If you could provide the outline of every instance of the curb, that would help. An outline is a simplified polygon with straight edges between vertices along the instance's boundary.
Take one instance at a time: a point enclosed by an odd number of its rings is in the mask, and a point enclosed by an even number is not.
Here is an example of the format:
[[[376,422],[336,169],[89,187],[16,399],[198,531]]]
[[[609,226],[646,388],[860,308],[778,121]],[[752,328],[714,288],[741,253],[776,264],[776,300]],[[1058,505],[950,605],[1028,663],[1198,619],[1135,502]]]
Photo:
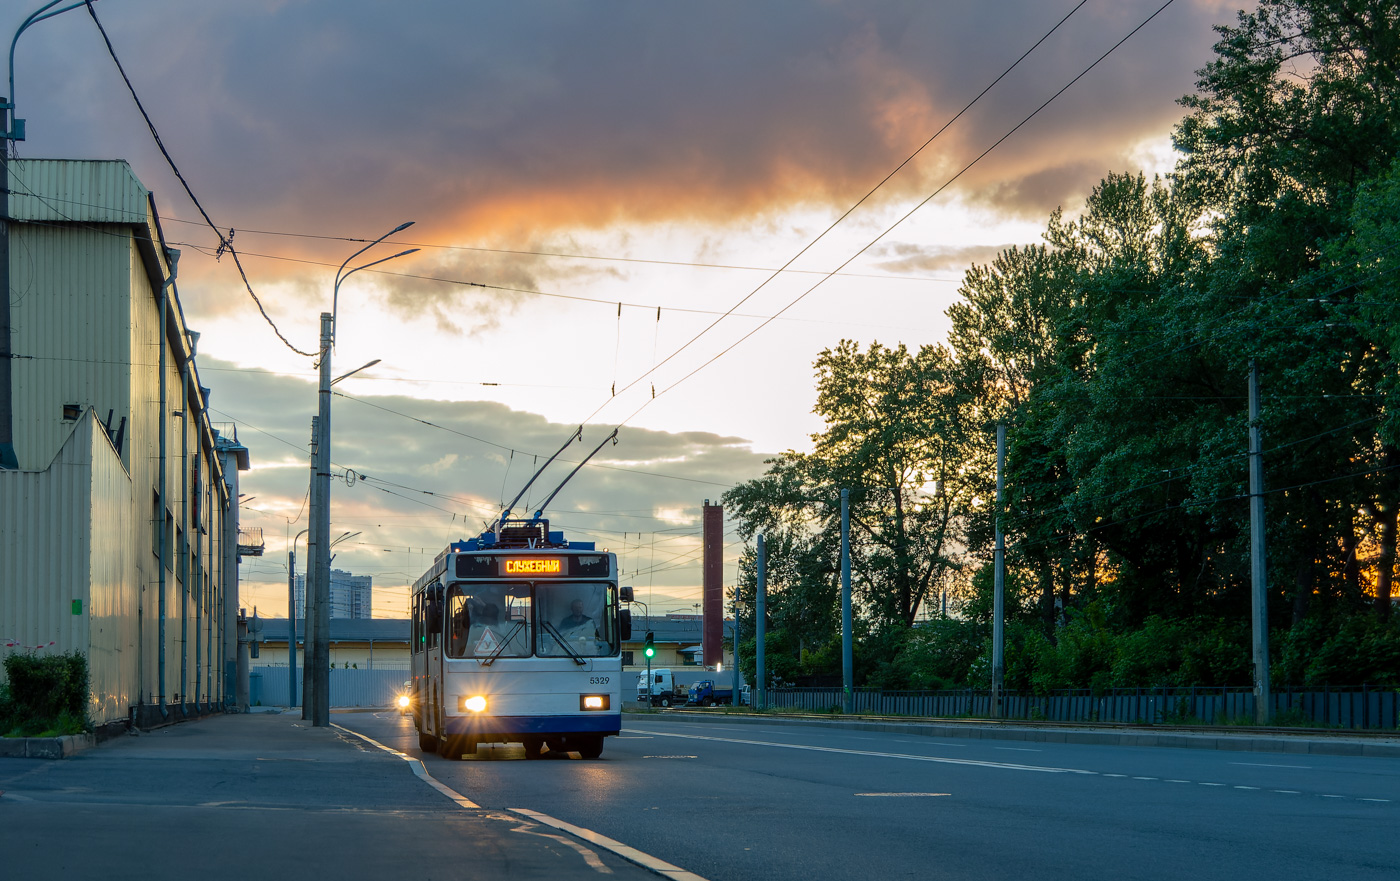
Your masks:
[[[56,737],[0,738],[0,758],[17,758],[60,759],[70,757],[78,752],[95,747],[97,740],[95,734],[85,734]]]
[[[718,714],[701,711],[671,711],[668,715],[684,717],[687,721],[718,720],[751,724],[776,723],[903,734],[910,736],[1078,744],[1284,753],[1298,755],[1313,755],[1400,758],[1400,740],[1385,741],[1257,735],[1253,734],[1158,732],[1111,730],[1012,728],[1000,726],[951,725],[928,722],[898,722],[745,716],[736,713]]]

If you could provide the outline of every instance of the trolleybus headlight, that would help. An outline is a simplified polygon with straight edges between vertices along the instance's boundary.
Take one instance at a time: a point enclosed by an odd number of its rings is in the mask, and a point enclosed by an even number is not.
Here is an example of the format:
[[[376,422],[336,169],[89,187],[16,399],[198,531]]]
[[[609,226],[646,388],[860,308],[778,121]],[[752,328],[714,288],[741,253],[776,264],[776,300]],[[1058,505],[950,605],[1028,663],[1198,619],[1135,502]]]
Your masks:
[[[410,704],[410,697],[406,694],[401,694],[398,698],[397,703],[400,708],[408,708]]]
[[[487,706],[487,701],[485,697],[480,695],[476,695],[470,697],[464,698],[462,704],[463,708],[470,711],[479,713],[484,711]]]
[[[580,695],[580,709],[584,711],[604,711],[609,709],[609,695]]]

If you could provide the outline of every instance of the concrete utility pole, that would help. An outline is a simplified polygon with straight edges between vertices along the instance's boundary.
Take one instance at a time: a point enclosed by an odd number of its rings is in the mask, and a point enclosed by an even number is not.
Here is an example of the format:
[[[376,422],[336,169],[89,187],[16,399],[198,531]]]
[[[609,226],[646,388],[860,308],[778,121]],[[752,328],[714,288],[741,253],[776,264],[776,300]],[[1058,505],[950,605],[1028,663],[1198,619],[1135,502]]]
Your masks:
[[[313,668],[311,680],[316,687],[311,698],[313,727],[329,727],[329,643],[330,581],[329,526],[330,470],[329,451],[331,400],[331,351],[333,328],[331,313],[321,313],[321,332],[318,441],[316,452],[315,507],[315,521],[320,540],[315,560],[316,631],[313,656],[310,664]]]
[[[842,652],[844,713],[849,714],[854,712],[851,580],[849,529],[849,489],[843,488],[841,492],[841,577],[842,599]]]
[[[997,462],[995,526],[993,635],[992,682],[991,708],[993,718],[1001,718],[1003,712],[1002,701],[1004,685],[1005,599],[1004,575],[1005,571],[1005,550],[1002,520],[1004,497],[1004,483],[1006,430],[1004,422],[997,423]]]
[[[766,546],[764,536],[760,533],[757,538],[756,587],[755,611],[756,665],[754,689],[755,693],[754,708],[766,708],[766,668],[765,649],[766,627]]]
[[[1251,359],[1249,382],[1249,478],[1251,534],[1251,619],[1253,635],[1254,686],[1256,724],[1268,725],[1271,715],[1271,690],[1269,664],[1266,557],[1266,527],[1264,511],[1262,448],[1259,423],[1260,417],[1259,381],[1256,363]]]
[[[310,484],[309,488],[310,508],[308,535],[308,550],[303,603],[304,626],[303,631],[302,718],[306,721],[312,720],[313,704],[312,697],[315,690],[312,660],[316,629],[314,585],[316,580],[316,562],[319,558],[319,550],[324,540],[320,534],[317,497],[318,485],[317,475],[318,451],[320,442],[319,427],[319,417],[312,416],[311,437]]]

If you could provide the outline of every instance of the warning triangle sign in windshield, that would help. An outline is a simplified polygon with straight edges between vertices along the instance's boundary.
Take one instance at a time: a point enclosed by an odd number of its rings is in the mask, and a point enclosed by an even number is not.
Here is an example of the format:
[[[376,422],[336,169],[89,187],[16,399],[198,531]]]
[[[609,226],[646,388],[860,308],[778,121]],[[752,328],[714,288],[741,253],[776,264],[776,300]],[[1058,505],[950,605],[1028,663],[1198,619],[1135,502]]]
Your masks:
[[[490,655],[495,653],[500,646],[498,639],[493,631],[486,627],[475,648],[476,655]]]

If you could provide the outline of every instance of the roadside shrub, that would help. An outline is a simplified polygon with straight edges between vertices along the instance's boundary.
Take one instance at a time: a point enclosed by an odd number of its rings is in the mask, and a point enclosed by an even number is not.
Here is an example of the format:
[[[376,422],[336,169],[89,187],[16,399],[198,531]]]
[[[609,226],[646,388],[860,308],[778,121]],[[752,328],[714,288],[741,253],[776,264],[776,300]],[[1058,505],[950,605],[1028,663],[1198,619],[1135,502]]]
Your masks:
[[[77,733],[87,729],[86,707],[89,688],[89,673],[86,657],[77,652],[40,656],[23,653],[11,654],[4,659],[4,666],[8,680],[7,695],[0,703],[0,732],[12,736],[32,736]]]

